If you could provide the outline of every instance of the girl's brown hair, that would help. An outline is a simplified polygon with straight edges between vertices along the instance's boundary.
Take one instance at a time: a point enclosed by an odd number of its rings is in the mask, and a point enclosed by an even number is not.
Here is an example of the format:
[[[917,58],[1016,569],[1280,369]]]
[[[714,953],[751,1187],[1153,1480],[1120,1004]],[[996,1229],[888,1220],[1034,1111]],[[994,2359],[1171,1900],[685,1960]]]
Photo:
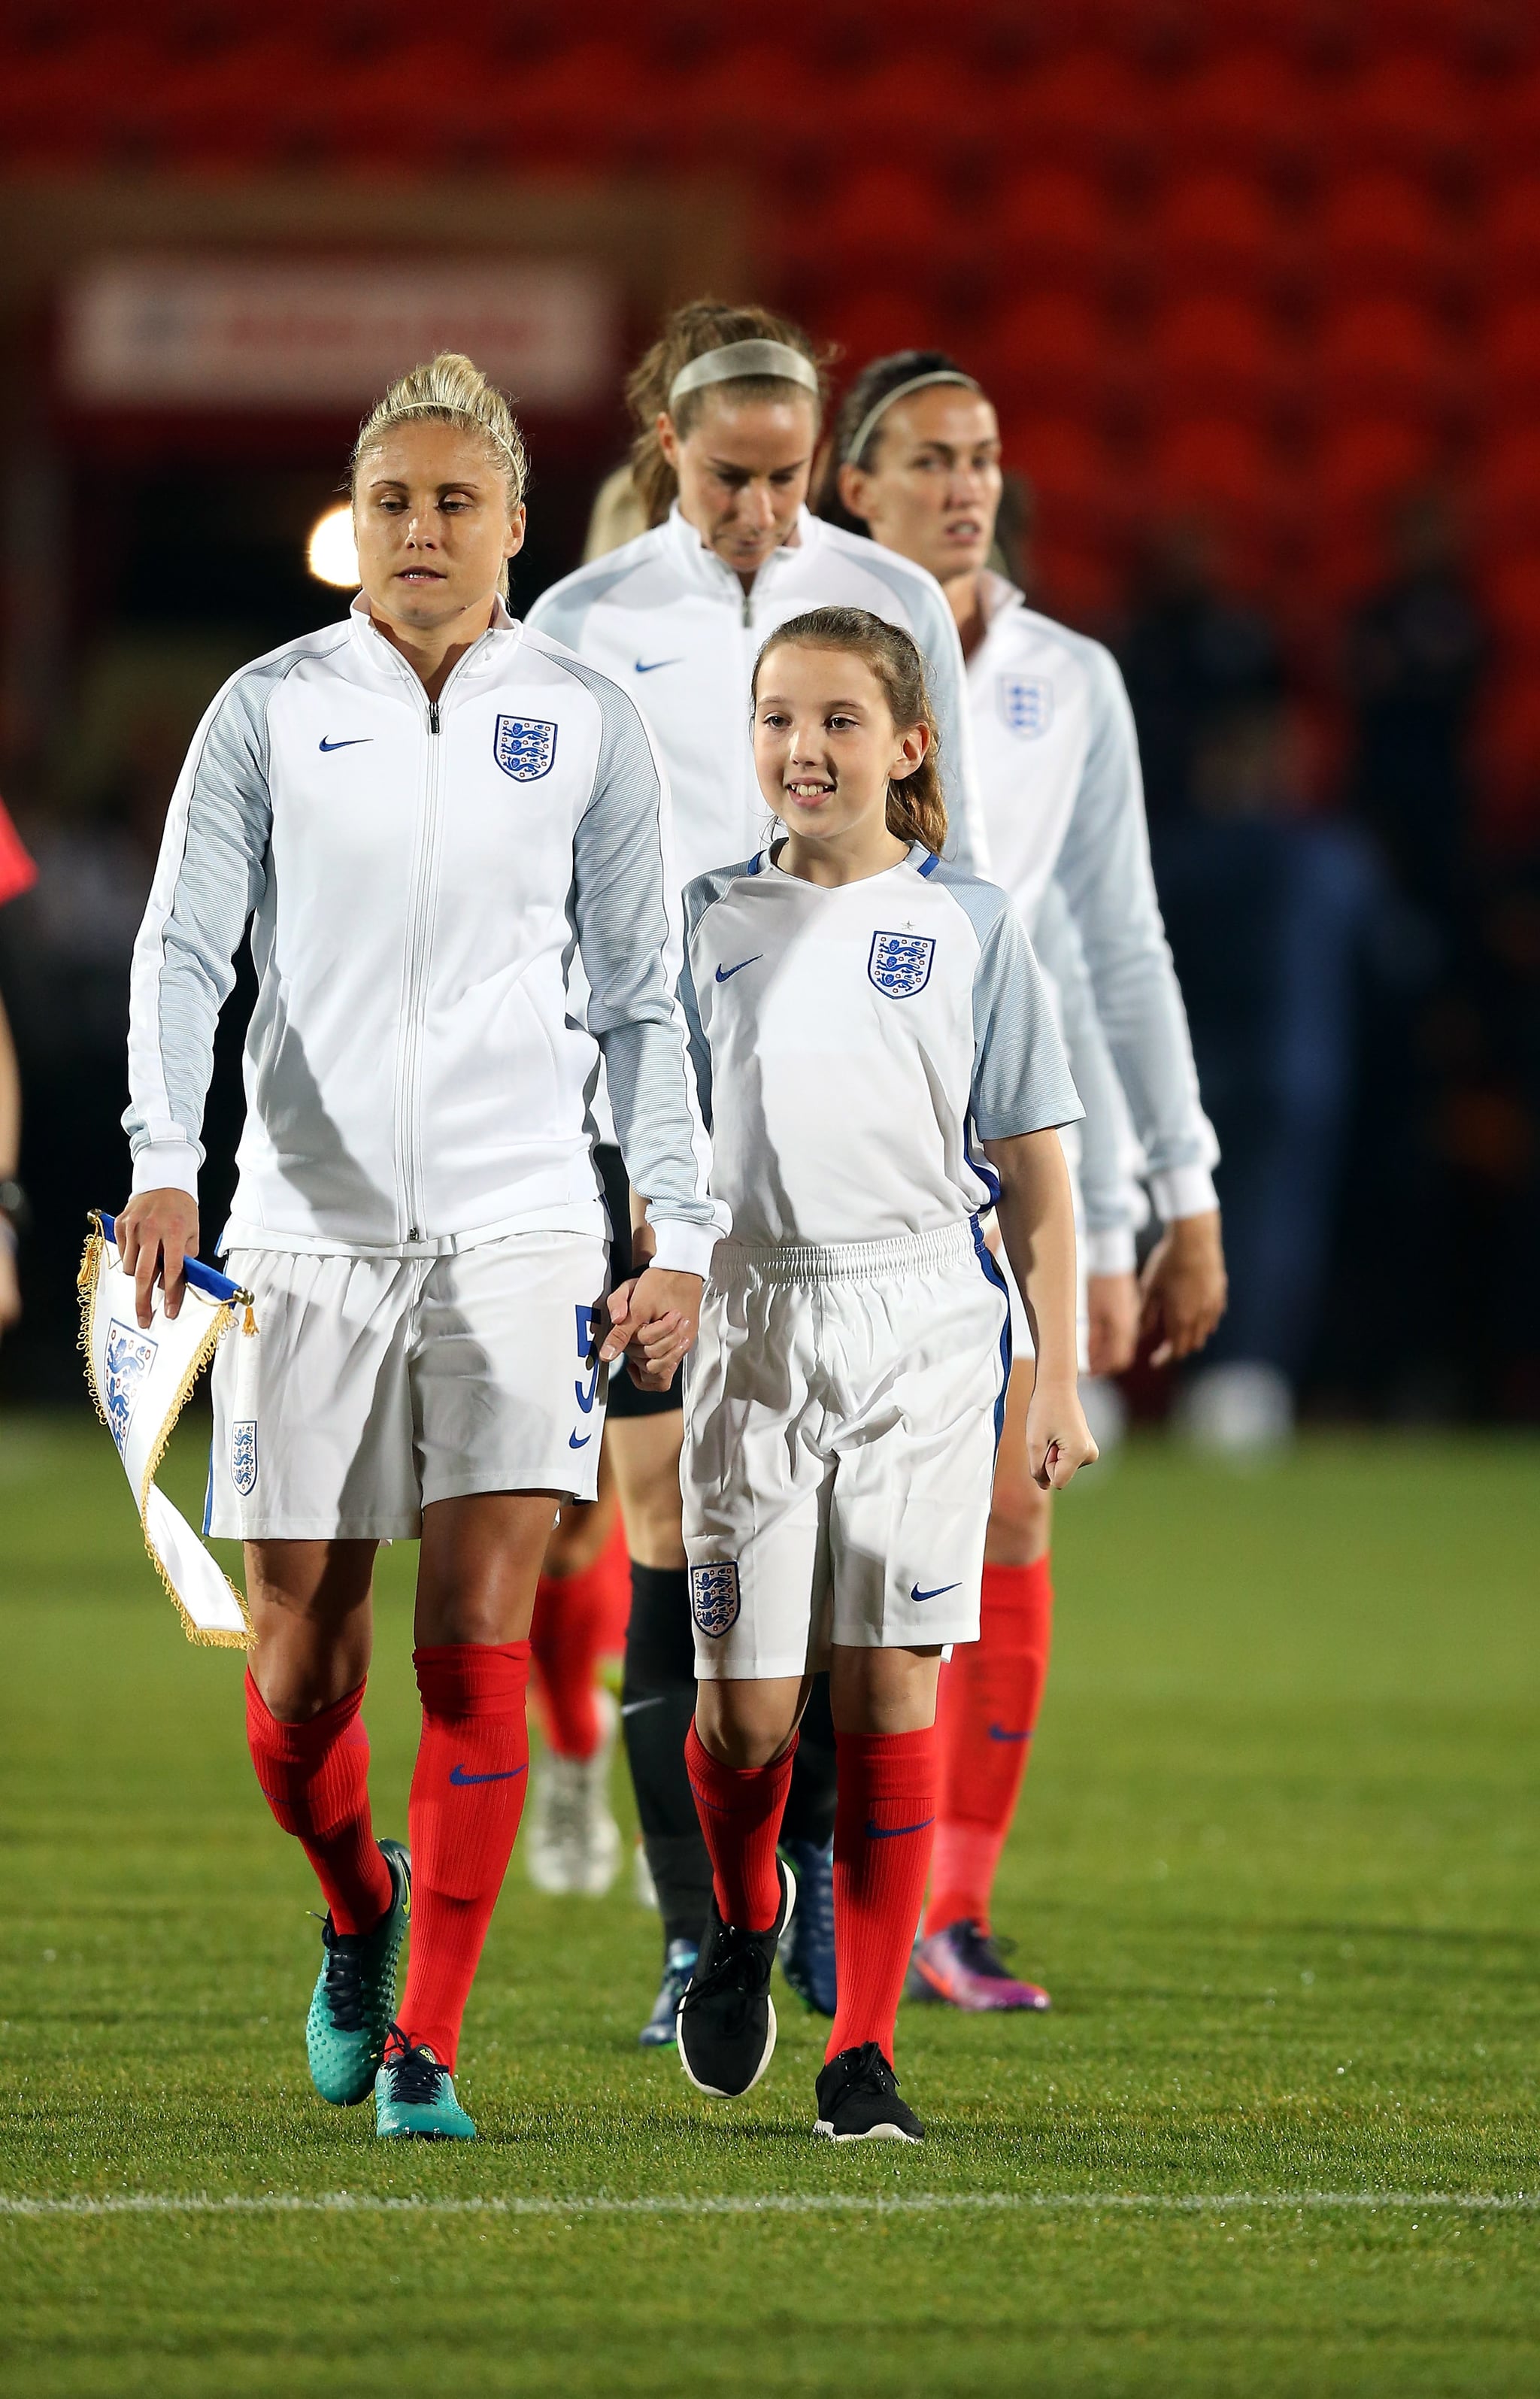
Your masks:
[[[947,815],[939,766],[939,736],[918,647],[908,632],[863,609],[843,605],[814,609],[783,624],[764,643],[756,660],[751,688],[756,704],[759,680],[766,659],[777,648],[788,645],[839,651],[860,657],[877,678],[897,729],[923,723],[930,735],[925,755],[911,775],[889,782],[885,811],[886,829],[900,840],[917,842],[939,857],[947,836]]]
[[[708,299],[682,305],[667,319],[658,337],[628,379],[625,397],[636,428],[631,454],[631,473],[650,527],[664,522],[677,492],[677,479],[661,448],[656,427],[658,414],[669,412],[669,396],[674,379],[685,365],[709,351],[746,340],[765,339],[785,344],[805,357],[818,373],[817,398],[789,378],[764,375],[733,378],[730,383],[685,393],[672,413],[676,432],[684,439],[698,419],[709,389],[728,390],[738,400],[785,400],[790,394],[812,400],[817,427],[827,398],[825,361],[807,334],[792,322],[759,305],[736,306]]]

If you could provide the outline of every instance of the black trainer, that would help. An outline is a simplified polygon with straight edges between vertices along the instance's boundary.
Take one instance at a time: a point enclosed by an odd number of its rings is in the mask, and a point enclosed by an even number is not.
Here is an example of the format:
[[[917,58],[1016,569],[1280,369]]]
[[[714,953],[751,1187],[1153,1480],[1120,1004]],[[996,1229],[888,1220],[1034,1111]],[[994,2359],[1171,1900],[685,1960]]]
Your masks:
[[[769,1987],[778,1943],[793,1915],[796,1880],[784,1860],[777,1860],[782,1898],[775,1925],[759,1932],[724,1924],[713,1899],[696,1969],[680,2001],[676,2020],[678,2052],[683,2071],[695,2086],[707,2094],[733,2098],[749,2091],[763,2073],[775,2050],[777,2024]]]
[[[843,2051],[823,2067],[815,2085],[818,2111],[815,2133],[840,2142],[882,2138],[918,2143],[925,2139],[924,2128],[912,2110],[901,2100],[894,2069],[875,2041]]]

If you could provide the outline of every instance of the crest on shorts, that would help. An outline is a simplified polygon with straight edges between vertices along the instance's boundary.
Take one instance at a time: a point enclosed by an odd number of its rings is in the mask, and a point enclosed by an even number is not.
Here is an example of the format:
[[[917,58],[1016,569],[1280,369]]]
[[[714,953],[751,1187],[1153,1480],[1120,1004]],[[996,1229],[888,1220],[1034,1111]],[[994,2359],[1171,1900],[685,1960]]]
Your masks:
[[[930,974],[937,942],[931,937],[879,930],[873,935],[868,964],[869,980],[881,992],[895,998],[913,996],[925,988]]]
[[[1052,683],[1043,678],[1001,675],[997,684],[997,699],[1002,719],[1009,731],[1023,739],[1037,739],[1047,733],[1052,721],[1054,698]]]
[[[137,1393],[156,1353],[157,1344],[154,1338],[114,1319],[109,1323],[104,1351],[102,1383],[103,1399],[109,1428],[121,1453],[125,1442]]]
[[[734,1560],[690,1566],[691,1606],[696,1623],[707,1637],[719,1637],[730,1631],[738,1619],[741,1605],[738,1564]]]
[[[231,1454],[231,1476],[236,1492],[243,1497],[249,1497],[255,1487],[258,1472],[257,1427],[256,1420],[238,1420],[232,1427]]]
[[[515,780],[527,781],[541,779],[550,771],[554,759],[558,730],[556,723],[505,714],[497,715],[494,732],[494,758],[502,771]]]

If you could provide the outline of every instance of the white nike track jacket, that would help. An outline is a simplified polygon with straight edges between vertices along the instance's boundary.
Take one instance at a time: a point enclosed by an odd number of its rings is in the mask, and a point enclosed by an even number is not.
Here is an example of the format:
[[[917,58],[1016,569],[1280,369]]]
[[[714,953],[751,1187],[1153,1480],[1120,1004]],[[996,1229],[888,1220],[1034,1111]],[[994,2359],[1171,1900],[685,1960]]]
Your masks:
[[[1129,703],[1115,662],[1104,646],[1028,608],[1020,590],[993,573],[984,578],[988,629],[967,667],[975,749],[984,798],[993,877],[1010,894],[1034,939],[1051,882],[1059,884],[1079,936],[1094,1001],[1142,1149],[1155,1207],[1164,1221],[1202,1213],[1217,1205],[1212,1177],[1219,1145],[1201,1105],[1185,1011],[1162,920],[1151,866],[1137,739]],[[1090,1118],[1102,1123],[1099,1092],[1083,1091]]]
[[[589,1105],[601,1056],[631,1182],[648,1195],[659,1264],[705,1273],[727,1213],[708,1196],[709,1157],[676,991],[681,961],[680,880],[670,862],[667,778],[630,693],[501,609],[433,703],[358,600],[344,621],[284,646],[233,676],[203,719],[175,793],[132,969],[128,1112],[135,1191],[171,1186],[196,1194],[216,1017],[234,983],[232,959],[249,919],[259,989],[244,1053],[247,1110],[227,1246],[406,1255],[445,1254],[515,1231],[602,1231]]]

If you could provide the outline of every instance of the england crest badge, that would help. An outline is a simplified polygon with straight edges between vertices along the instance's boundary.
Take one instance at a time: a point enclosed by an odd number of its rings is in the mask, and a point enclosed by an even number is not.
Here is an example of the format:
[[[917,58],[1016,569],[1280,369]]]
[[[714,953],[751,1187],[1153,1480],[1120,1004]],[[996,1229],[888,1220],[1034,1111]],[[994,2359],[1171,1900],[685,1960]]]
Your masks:
[[[868,963],[868,978],[879,991],[891,997],[905,997],[916,995],[927,985],[937,942],[931,937],[879,930],[873,936]]]
[[[243,1498],[250,1495],[256,1484],[258,1471],[257,1427],[255,1420],[238,1420],[232,1427],[231,1458],[231,1476],[236,1490]]]
[[[689,1571],[691,1605],[696,1623],[706,1637],[722,1637],[736,1623],[740,1610],[739,1569],[736,1560],[692,1565]]]
[[[524,781],[538,779],[549,773],[554,760],[558,728],[553,722],[500,714],[496,718],[494,733],[494,758],[499,768],[514,780]]]
[[[1030,740],[1044,736],[1052,723],[1054,705],[1053,684],[1044,678],[1002,675],[997,682],[997,698],[1001,717],[1010,733]]]
[[[124,1445],[137,1394],[159,1346],[154,1338],[114,1319],[108,1325],[103,1360],[102,1396],[108,1426],[121,1453]]]

